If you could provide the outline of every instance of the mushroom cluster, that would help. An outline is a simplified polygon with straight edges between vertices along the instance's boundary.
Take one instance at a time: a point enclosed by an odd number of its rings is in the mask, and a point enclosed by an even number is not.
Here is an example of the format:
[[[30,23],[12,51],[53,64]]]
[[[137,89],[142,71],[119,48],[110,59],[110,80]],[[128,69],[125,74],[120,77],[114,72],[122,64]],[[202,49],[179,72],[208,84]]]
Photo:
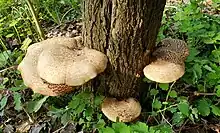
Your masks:
[[[55,96],[63,94],[72,91],[74,86],[78,86],[82,85],[90,80],[94,78],[100,73],[104,71],[107,65],[107,59],[106,55],[96,50],[87,48],[82,46],[82,37],[79,36],[74,38],[57,37],[45,40],[41,42],[33,44],[28,47],[26,55],[20,64],[19,63],[18,69],[21,73],[25,85],[31,88],[35,93],[39,93],[44,95]]]
[[[189,55],[189,51],[187,47],[187,45],[184,41],[177,39],[165,38],[167,39],[163,39],[158,45],[157,48],[152,54],[155,59],[155,60],[145,67],[143,71],[144,71],[144,75],[149,79],[160,83],[170,83],[177,80],[184,75],[185,70],[185,66],[184,62],[188,55]]]

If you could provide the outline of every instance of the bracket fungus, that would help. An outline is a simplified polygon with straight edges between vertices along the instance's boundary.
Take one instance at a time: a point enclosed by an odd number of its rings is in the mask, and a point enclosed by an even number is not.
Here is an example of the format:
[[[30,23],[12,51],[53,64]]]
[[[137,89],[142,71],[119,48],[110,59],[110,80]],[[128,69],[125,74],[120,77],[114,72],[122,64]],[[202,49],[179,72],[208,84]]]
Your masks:
[[[134,120],[140,115],[141,111],[141,106],[139,102],[133,98],[129,98],[121,101],[119,101],[115,98],[105,98],[101,106],[101,109],[104,115],[110,120],[116,122],[118,119],[121,122],[130,122]]]
[[[144,75],[149,79],[160,83],[170,83],[177,80],[184,75],[185,71],[185,66],[184,62],[188,55],[189,55],[189,51],[187,47],[187,44],[183,41],[178,39],[174,39],[168,38],[162,40],[157,47],[157,48],[152,54],[154,58],[155,56],[155,60],[145,67],[143,71],[144,71]]]
[[[27,50],[27,54],[19,65],[18,68],[21,72],[22,77],[25,85],[31,88],[34,92],[39,93],[44,95],[55,96],[63,94],[68,92],[72,90],[72,87],[81,85],[96,77],[100,73],[104,71],[107,65],[107,60],[108,62],[107,56],[100,52],[93,49],[91,49],[82,46],[81,42],[83,41],[81,37],[70,38],[60,37],[56,37],[49,39],[31,45]]]

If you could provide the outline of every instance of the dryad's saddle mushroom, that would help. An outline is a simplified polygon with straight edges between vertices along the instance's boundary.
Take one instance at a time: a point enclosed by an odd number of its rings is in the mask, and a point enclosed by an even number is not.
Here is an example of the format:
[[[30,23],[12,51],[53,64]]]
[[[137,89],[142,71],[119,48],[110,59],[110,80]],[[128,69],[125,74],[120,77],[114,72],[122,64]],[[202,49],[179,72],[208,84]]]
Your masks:
[[[134,98],[130,98],[123,100],[119,101],[115,98],[105,98],[102,104],[102,105],[101,109],[105,116],[110,120],[116,122],[118,120],[120,122],[129,122],[134,120],[140,115],[141,111],[141,106],[139,102],[135,99]]]
[[[189,51],[187,47],[187,45],[184,41],[177,39],[172,39],[169,38],[162,40],[157,47],[157,48],[152,54],[155,59],[156,57],[156,60],[155,60],[144,68],[144,74],[148,79],[161,83],[169,83],[175,81],[181,77],[182,77],[185,71],[185,66],[184,62],[188,55],[189,55]]]
[[[19,65],[18,68],[21,72],[22,77],[25,85],[31,88],[34,92],[39,93],[45,95],[54,96],[62,94],[71,91],[73,86],[77,86],[81,85],[94,78],[100,73],[104,71],[107,65],[107,57],[102,53],[93,49],[90,49],[81,45],[82,37],[69,38],[59,37],[48,39],[43,41],[32,45],[27,49],[27,53],[23,60]]]

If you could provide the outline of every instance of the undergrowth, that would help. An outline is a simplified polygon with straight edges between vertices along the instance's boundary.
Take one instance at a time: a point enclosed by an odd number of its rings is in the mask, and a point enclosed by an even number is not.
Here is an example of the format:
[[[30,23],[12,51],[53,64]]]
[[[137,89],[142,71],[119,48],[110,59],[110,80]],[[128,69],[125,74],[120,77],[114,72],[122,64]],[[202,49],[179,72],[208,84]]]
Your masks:
[[[0,114],[1,130],[7,128],[7,130],[16,130],[8,127],[14,124],[17,126],[22,124],[18,122],[23,119],[10,115],[11,109],[15,113],[25,114],[23,118],[31,125],[42,125],[50,120],[50,127],[54,130],[62,130],[72,123],[76,131],[108,133],[160,133],[181,132],[186,125],[204,124],[204,120],[209,125],[218,123],[220,115],[220,66],[220,50],[219,46],[220,42],[220,15],[214,11],[219,11],[219,1],[213,0],[213,4],[208,6],[212,12],[207,12],[207,5],[198,0],[191,0],[192,3],[173,6],[167,6],[165,9],[161,28],[158,37],[158,41],[166,37],[178,38],[186,41],[190,50],[190,54],[186,61],[186,74],[179,80],[171,84],[160,84],[152,82],[147,79],[142,79],[149,85],[145,92],[141,96],[141,103],[143,108],[141,117],[137,122],[129,123],[111,122],[104,117],[100,110],[100,105],[105,96],[99,94],[95,94],[88,90],[67,95],[60,97],[51,97],[34,94],[24,85],[19,72],[15,69],[24,56],[28,46],[32,43],[40,41],[40,37],[33,21],[33,17],[27,4],[25,1],[0,1],[0,42],[1,46],[0,61]],[[43,27],[50,25],[59,25],[80,17],[80,2],[77,0],[63,0],[59,1],[51,0],[35,0],[33,4],[40,23],[45,24]],[[46,127],[40,131],[46,131]],[[40,121],[42,117],[47,118]]]

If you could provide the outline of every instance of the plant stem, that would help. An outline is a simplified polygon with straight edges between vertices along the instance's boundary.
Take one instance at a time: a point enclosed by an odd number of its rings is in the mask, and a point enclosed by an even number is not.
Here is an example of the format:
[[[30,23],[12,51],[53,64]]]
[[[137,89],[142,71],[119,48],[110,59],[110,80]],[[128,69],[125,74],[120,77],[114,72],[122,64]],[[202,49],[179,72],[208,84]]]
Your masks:
[[[21,43],[21,39],[18,31],[16,27],[17,26],[13,26],[13,28],[14,28],[18,38],[19,42],[20,43]]]
[[[0,38],[0,44],[5,52],[6,50],[7,52],[7,47],[6,46],[2,40],[2,38]]]
[[[43,40],[45,39],[45,36],[41,27],[40,26],[38,19],[36,16],[36,14],[33,7],[32,2],[31,4],[30,0],[26,0],[27,3],[30,11],[31,11],[32,16],[36,26],[38,32],[42,41]]]
[[[157,113],[163,112],[167,110],[168,109],[169,109],[178,105],[179,104],[175,104],[173,105],[172,105],[168,107],[163,108],[162,110],[158,110]]]
[[[217,94],[215,93],[204,93],[196,92],[195,90],[194,95],[199,96],[199,95],[208,96],[213,96]]]

